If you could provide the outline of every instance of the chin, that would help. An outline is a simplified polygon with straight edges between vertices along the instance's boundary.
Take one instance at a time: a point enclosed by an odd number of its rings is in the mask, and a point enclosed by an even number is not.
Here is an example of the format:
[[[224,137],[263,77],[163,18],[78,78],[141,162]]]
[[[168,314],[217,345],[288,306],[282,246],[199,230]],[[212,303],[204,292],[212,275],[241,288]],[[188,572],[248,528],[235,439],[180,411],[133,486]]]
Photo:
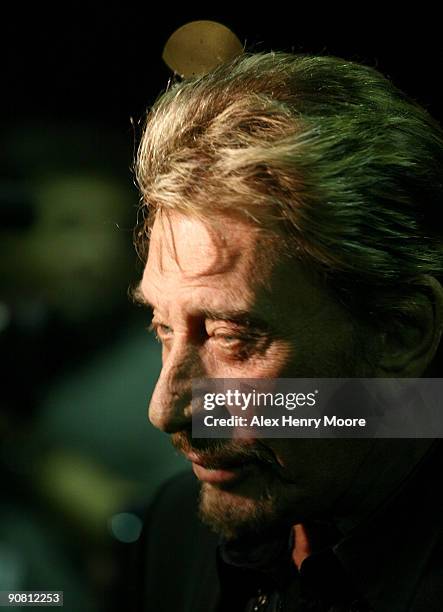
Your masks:
[[[199,514],[202,521],[214,531],[227,540],[231,540],[255,534],[263,534],[276,528],[286,523],[291,524],[278,506],[278,499],[268,488],[264,488],[258,495],[252,496],[243,494],[239,491],[228,490],[208,483],[203,483],[200,494]]]

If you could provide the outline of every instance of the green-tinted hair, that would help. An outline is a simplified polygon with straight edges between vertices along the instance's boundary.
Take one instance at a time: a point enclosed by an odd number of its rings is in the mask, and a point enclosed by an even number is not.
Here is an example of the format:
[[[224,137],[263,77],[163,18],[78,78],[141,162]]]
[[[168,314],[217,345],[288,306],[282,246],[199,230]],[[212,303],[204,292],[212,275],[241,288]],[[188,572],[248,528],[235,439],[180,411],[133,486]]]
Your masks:
[[[155,104],[148,115],[137,158],[136,172],[143,199],[144,220],[136,235],[140,252],[145,254],[152,220],[158,210],[175,210],[209,219],[217,212],[241,215],[284,237],[285,250],[319,271],[344,302],[366,314],[405,310],[423,275],[443,276],[443,252],[440,210],[443,204],[443,132],[431,116],[376,70],[340,58],[280,53],[245,54],[204,76],[174,84]]]

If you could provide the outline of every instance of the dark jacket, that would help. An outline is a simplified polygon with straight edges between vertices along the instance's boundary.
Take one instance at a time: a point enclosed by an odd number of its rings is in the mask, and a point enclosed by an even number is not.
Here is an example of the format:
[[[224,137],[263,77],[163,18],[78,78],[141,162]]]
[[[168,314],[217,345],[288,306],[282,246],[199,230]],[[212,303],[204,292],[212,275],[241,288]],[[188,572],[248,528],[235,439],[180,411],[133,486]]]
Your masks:
[[[443,612],[443,558],[442,533],[443,515],[442,490],[443,460],[442,445],[438,442],[426,459],[404,484],[395,498],[365,524],[318,555],[308,558],[302,565],[300,573],[294,568],[294,579],[313,585],[314,597],[317,589],[323,604],[298,598],[300,590],[295,589],[293,601],[275,609],[288,610],[372,610],[376,612]],[[228,609],[233,612],[237,603],[242,611],[246,606],[236,598],[235,589],[249,580],[251,574],[237,572],[220,560],[219,538],[199,521],[197,514],[199,485],[192,473],[184,473],[173,478],[162,487],[145,518],[144,534],[138,547],[137,572],[132,588],[137,600],[133,612],[217,612],[221,591],[231,599]],[[332,582],[333,586],[343,580],[350,593],[356,593],[343,605],[324,604],[328,599],[328,592],[323,596],[323,586]]]

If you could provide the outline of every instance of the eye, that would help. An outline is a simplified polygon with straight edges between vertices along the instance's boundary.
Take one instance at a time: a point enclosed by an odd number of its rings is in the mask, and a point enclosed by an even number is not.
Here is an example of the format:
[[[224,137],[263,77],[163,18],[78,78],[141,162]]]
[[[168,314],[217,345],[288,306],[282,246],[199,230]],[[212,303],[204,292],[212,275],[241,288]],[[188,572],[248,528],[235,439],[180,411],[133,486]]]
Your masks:
[[[244,359],[250,353],[253,348],[253,339],[245,334],[235,334],[231,333],[215,333],[210,336],[210,340],[216,350],[230,359]]]
[[[234,345],[236,343],[240,343],[245,340],[245,339],[239,336],[228,335],[222,334],[215,334],[214,337],[217,340],[221,343],[230,346]]]
[[[172,336],[173,332],[172,328],[165,324],[154,321],[149,325],[148,330],[154,334],[155,338],[158,342],[164,342]]]

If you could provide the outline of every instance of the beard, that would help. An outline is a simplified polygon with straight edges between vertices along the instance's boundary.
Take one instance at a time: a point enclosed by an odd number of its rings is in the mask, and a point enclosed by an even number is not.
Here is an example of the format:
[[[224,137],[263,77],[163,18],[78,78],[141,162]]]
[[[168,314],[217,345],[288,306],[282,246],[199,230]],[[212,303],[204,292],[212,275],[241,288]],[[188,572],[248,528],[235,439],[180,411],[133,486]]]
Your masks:
[[[203,483],[200,491],[199,514],[201,521],[226,540],[232,540],[254,535],[263,535],[272,529],[275,524],[279,522],[277,516],[277,500],[270,490],[265,487],[258,495],[253,498],[239,495],[235,495],[216,486],[207,483]]]
[[[179,451],[186,454],[196,453],[207,468],[218,469],[231,465],[245,464],[245,478],[233,486],[208,483],[202,483],[199,500],[199,514],[201,521],[226,540],[232,540],[250,536],[265,535],[285,523],[291,524],[290,520],[286,521],[284,510],[276,476],[276,460],[271,451],[257,441],[239,442],[234,440],[204,439],[191,438],[190,432],[182,431],[172,435],[173,446]]]

